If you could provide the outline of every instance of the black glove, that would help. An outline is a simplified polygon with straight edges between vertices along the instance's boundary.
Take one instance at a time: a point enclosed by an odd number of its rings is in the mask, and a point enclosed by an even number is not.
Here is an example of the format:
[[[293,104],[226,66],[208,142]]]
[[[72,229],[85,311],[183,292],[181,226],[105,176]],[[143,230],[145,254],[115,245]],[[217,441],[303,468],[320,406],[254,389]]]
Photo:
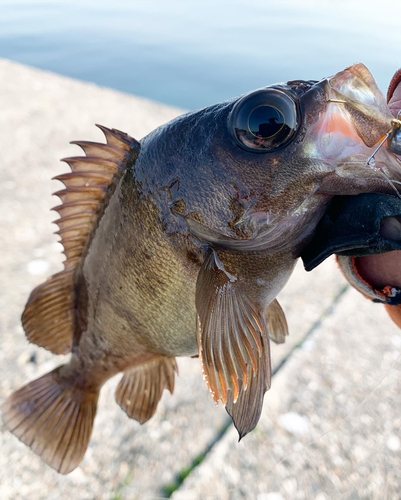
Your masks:
[[[373,193],[374,194],[363,194],[356,196],[338,196],[334,198],[328,210],[318,225],[312,240],[301,256],[306,270],[311,271],[328,257],[333,254],[356,257],[379,254],[396,250],[401,250],[401,224],[396,217],[401,218],[401,199],[396,196]],[[396,219],[388,220],[389,216]]]

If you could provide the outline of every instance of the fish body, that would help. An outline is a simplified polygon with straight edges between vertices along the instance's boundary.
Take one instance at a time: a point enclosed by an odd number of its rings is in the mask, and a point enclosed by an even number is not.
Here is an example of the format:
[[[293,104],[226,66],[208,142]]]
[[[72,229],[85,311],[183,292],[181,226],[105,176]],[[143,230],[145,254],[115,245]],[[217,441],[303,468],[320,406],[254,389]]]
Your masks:
[[[108,145],[80,142],[87,156],[66,159],[73,171],[58,177],[67,187],[58,193],[63,203],[56,209],[61,216],[58,223],[67,258],[64,270],[33,290],[23,315],[23,323],[28,339],[58,354],[71,352],[70,362],[17,391],[6,401],[3,412],[7,426],[56,470],[67,474],[79,464],[88,445],[101,386],[116,373],[125,373],[116,391],[116,400],[129,416],[143,423],[153,415],[165,387],[173,392],[176,367],[175,356],[199,356],[204,377],[215,402],[222,401],[235,423],[241,437],[254,428],[259,419],[264,395],[271,380],[269,338],[282,343],[288,331],[284,314],[275,297],[286,284],[299,257],[333,197],[377,191],[388,194],[394,187],[387,179],[400,180],[401,162],[385,147],[377,153],[375,169],[366,164],[380,139],[390,130],[392,116],[368,69],[360,63],[322,81],[297,81],[271,86],[181,117],[155,130],[139,143],[122,132],[103,128]]]

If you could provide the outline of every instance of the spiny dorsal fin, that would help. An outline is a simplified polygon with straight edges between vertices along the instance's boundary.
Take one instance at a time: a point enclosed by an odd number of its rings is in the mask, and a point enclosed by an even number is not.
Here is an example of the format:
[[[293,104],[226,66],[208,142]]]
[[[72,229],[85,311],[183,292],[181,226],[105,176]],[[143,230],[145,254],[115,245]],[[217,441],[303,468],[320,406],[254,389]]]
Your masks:
[[[139,153],[140,144],[125,133],[98,125],[105,135],[107,144],[79,141],[71,142],[80,146],[87,155],[83,157],[73,157],[62,160],[70,165],[72,172],[54,177],[65,185],[66,188],[55,193],[63,203],[53,209],[61,216],[55,222],[60,229],[55,233],[60,236],[66,258],[64,264],[65,270],[49,278],[46,282],[34,289],[29,298],[22,317],[23,324],[28,340],[57,354],[63,354],[70,351],[75,327],[75,303],[74,276],[83,254],[117,184],[129,162],[135,161]]]

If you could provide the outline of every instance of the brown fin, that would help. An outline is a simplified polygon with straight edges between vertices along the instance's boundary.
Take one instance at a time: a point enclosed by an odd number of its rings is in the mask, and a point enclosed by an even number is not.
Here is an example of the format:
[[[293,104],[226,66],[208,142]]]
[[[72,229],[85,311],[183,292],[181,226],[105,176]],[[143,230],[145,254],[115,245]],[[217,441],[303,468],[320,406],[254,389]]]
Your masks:
[[[88,142],[77,142],[90,156],[69,158],[65,160],[71,167],[72,172],[55,177],[65,184],[66,188],[55,193],[63,202],[55,208],[61,217],[54,222],[59,226],[59,234],[66,258],[64,271],[50,278],[31,293],[22,317],[23,324],[28,340],[57,354],[64,354],[70,352],[75,328],[75,317],[74,313],[75,299],[74,283],[75,271],[87,247],[112,194],[127,165],[135,160],[139,152],[139,143],[124,133],[99,126],[106,136],[107,145]]]
[[[149,420],[155,413],[160,399],[165,388],[173,394],[174,386],[175,372],[178,372],[175,358],[163,356],[157,356],[142,364],[136,366],[125,372],[116,390],[116,401],[129,417],[134,419],[142,424]]]
[[[248,382],[247,390],[240,390],[238,399],[234,402],[233,398],[230,396],[227,402],[226,410],[232,418],[239,435],[239,440],[255,428],[260,418],[263,406],[264,394],[270,387],[271,374],[270,371],[270,359],[269,348],[268,344],[264,348],[264,353],[260,359],[258,370],[254,373],[249,367]],[[266,339],[264,337],[261,342],[265,343]]]
[[[85,171],[83,172],[75,172],[62,174],[54,177],[54,179],[59,180],[64,183],[67,189],[76,186],[80,187],[85,186],[85,187],[102,186],[102,187],[110,185],[114,181],[114,177],[112,174],[108,174],[100,173],[96,171]]]
[[[72,327],[74,320],[73,314],[74,298],[74,290],[71,271],[64,271],[53,276],[41,285],[34,289],[29,298],[22,316],[22,324],[29,341],[46,348],[56,354],[65,354],[71,351],[72,343]]]
[[[85,212],[89,211],[97,213],[98,206],[98,202],[95,200],[87,200],[81,202],[77,201],[56,206],[51,210],[57,211],[61,218],[64,218],[69,216],[78,215]],[[58,221],[53,221],[56,223]]]
[[[90,439],[97,406],[98,392],[86,392],[73,387],[61,377],[59,368],[28,384],[12,394],[4,403],[2,408],[3,418],[6,426],[20,440],[40,456],[42,460],[62,474],[67,474],[76,468],[83,458]]]
[[[277,300],[278,299],[274,299],[270,304],[267,309],[265,314],[269,338],[277,344],[285,343],[285,337],[289,334],[287,321],[283,310]]]
[[[102,144],[89,141],[71,141],[71,144],[79,145],[88,157],[97,157],[101,159],[108,160],[117,158],[121,161],[124,161],[126,153],[127,152],[123,149],[115,146],[111,146],[107,144]]]
[[[210,391],[216,403],[221,399],[228,408],[241,437],[250,431],[257,423],[264,394],[270,386],[271,373],[269,343],[265,318],[247,296],[241,291],[240,284],[234,277],[227,273],[213,250],[206,259],[199,273],[196,289],[196,304],[198,315],[198,345],[203,373]],[[248,411],[257,417],[244,419],[243,415]],[[257,407],[258,411],[252,409]]]
[[[68,163],[73,173],[77,171],[81,172],[92,171],[111,174],[114,175],[119,169],[119,161],[116,160],[114,161],[110,159],[106,160],[94,157],[71,157],[62,159],[62,161]]]

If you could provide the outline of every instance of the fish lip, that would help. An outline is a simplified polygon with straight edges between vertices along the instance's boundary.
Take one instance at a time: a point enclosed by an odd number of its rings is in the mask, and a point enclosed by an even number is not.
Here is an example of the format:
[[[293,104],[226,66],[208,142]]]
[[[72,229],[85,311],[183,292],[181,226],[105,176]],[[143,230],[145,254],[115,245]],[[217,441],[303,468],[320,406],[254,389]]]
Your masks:
[[[336,87],[334,86],[341,87],[345,83],[351,81],[354,83],[359,82],[364,85],[370,88],[374,88],[376,94],[382,95],[370,70],[362,63],[356,63],[350,66],[349,66],[332,76],[327,78],[330,82],[331,86]]]
[[[366,146],[371,147],[375,146],[385,135],[391,128],[391,122],[393,118],[384,96],[378,87],[376,82],[373,76],[366,66],[361,63],[357,63],[327,79],[327,101],[334,103],[338,106],[342,105],[352,124],[356,132]]]
[[[401,196],[397,185],[401,184],[401,159],[399,158],[386,148],[379,152],[377,161],[370,165],[367,162],[367,156],[359,161],[354,159],[350,160],[346,159],[340,164],[336,168],[332,173],[324,178],[317,192],[320,194],[337,196],[338,195],[356,195],[373,192],[385,194]]]
[[[390,82],[387,94],[387,101],[389,104],[394,95],[395,91],[400,84],[401,82],[401,69],[399,69],[394,75]]]
[[[377,170],[376,181],[389,175],[392,180],[398,181],[401,175],[401,161],[389,149],[388,144],[384,144],[377,153],[377,147],[392,128],[393,117],[384,96],[379,89],[373,76],[365,65],[359,63],[349,67],[333,76],[325,79],[325,91],[328,104],[325,112],[318,121],[314,130],[316,149],[321,160],[326,163],[333,165],[333,170],[339,176],[350,176],[351,169],[354,168],[356,177],[362,179],[365,171],[367,178],[375,177],[373,171]],[[396,79],[401,79],[401,74]],[[367,174],[369,167],[371,171]]]

